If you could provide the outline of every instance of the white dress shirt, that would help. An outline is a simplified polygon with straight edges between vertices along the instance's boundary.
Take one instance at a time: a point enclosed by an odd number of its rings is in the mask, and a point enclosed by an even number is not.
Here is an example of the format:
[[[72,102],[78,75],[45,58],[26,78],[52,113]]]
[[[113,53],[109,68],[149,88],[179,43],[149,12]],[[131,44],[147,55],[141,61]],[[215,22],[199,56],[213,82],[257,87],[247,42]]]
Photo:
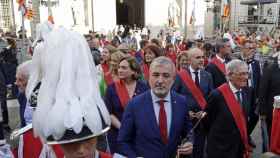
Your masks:
[[[171,104],[171,98],[170,91],[164,99],[163,97],[164,103],[164,108],[166,113],[167,121],[167,128],[168,136],[169,136],[171,124],[172,113]],[[158,126],[159,124],[159,116],[160,108],[159,101],[163,99],[158,97],[153,93],[153,92],[151,89],[151,93],[153,104],[153,106],[157,122]]]
[[[238,92],[239,90],[240,94],[240,98],[242,102],[242,98],[241,89],[238,90],[229,80],[229,84],[230,88],[232,91],[237,101],[238,99],[238,98],[236,94],[236,92]]]
[[[195,73],[193,72],[196,72],[190,65],[189,68],[191,75],[193,81],[195,82]],[[201,73],[200,69],[197,70],[198,74],[199,82],[199,84],[201,80],[200,77],[200,73]]]

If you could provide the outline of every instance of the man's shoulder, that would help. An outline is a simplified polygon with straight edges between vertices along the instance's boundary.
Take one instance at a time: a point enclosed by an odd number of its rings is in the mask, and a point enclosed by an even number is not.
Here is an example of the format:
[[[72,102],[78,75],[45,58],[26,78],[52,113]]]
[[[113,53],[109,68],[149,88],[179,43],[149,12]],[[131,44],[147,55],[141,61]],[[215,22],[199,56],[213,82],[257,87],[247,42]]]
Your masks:
[[[202,69],[201,72],[202,75],[209,78],[211,77],[211,74],[207,71],[204,69]]]
[[[214,98],[222,97],[222,95],[219,89],[217,88],[215,89],[213,89],[210,93],[209,97]]]
[[[182,104],[186,104],[187,100],[185,96],[174,91],[171,91],[171,96],[172,98],[171,99],[176,101],[178,103]]]

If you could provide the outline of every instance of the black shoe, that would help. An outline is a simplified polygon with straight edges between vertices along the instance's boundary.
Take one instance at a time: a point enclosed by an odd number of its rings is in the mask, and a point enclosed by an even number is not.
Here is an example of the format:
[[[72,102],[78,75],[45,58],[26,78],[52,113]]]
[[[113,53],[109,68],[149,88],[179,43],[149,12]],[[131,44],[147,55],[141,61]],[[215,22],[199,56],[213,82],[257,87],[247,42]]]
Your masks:
[[[9,133],[11,132],[11,129],[9,125],[7,124],[3,124],[2,126],[5,131]]]
[[[255,143],[251,137],[249,137],[249,145],[254,148],[256,148],[256,144]]]

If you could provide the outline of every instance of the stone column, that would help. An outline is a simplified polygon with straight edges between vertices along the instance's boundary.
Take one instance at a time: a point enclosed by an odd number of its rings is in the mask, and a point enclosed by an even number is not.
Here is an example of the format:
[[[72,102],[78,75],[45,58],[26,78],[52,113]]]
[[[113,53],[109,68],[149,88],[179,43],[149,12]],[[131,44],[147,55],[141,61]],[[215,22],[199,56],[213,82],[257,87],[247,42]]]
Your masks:
[[[35,38],[36,34],[36,26],[39,22],[40,24],[40,8],[39,10],[40,4],[40,0],[32,0],[32,9],[34,13],[34,16],[31,22],[31,35],[33,39]]]

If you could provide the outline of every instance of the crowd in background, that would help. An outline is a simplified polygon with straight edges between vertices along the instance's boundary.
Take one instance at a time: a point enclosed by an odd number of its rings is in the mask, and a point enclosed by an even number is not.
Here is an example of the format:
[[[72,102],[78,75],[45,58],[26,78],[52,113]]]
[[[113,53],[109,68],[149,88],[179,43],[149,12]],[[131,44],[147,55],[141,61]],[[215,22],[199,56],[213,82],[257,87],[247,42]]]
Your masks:
[[[99,150],[115,153],[115,152],[126,153],[118,150],[118,138],[126,106],[132,99],[150,89],[149,80],[151,63],[158,57],[164,56],[170,59],[176,66],[176,70],[177,76],[172,89],[181,94],[187,96],[188,101],[193,99],[189,93],[182,87],[183,83],[180,79],[180,75],[181,70],[188,70],[191,64],[194,67],[196,58],[201,60],[196,61],[204,63],[200,69],[204,71],[208,80],[208,74],[210,82],[204,81],[209,86],[206,91],[202,86],[203,95],[207,99],[212,90],[219,87],[222,83],[227,82],[226,75],[223,76],[224,79],[218,79],[214,71],[211,67],[211,61],[219,54],[225,64],[234,59],[239,59],[247,63],[249,67],[249,81],[247,86],[253,89],[254,99],[252,105],[248,111],[248,132],[250,145],[254,147],[256,146],[250,135],[254,129],[259,118],[259,116],[267,122],[269,132],[271,131],[272,113],[272,97],[280,94],[280,81],[279,64],[280,39],[275,39],[264,33],[245,33],[241,31],[226,31],[222,37],[215,37],[215,39],[203,39],[202,37],[194,39],[190,39],[177,34],[174,30],[165,31],[161,30],[156,38],[151,38],[149,29],[145,28],[141,29],[125,27],[117,27],[113,32],[111,37],[101,33],[91,31],[84,36],[88,44],[98,72],[99,89],[101,93],[111,117],[112,127],[106,136],[100,138],[98,146]],[[20,106],[20,126],[23,127],[27,124],[25,119],[26,105],[26,99],[24,89],[22,87],[26,86],[28,79],[26,74],[20,74],[17,57],[17,37],[7,33],[2,33],[0,40],[0,94],[1,108],[3,120],[0,124],[0,140],[5,140],[3,130],[10,132],[8,111],[7,106],[7,99],[14,98],[18,99]],[[204,152],[205,140],[207,136],[200,127],[193,136],[200,139],[195,139],[193,153],[194,158],[202,158]],[[193,125],[197,122],[196,117],[202,109],[193,106],[191,117]],[[34,48],[30,45],[28,51],[31,55]],[[195,101],[189,103],[195,105]],[[199,81],[204,80],[200,77]]]

